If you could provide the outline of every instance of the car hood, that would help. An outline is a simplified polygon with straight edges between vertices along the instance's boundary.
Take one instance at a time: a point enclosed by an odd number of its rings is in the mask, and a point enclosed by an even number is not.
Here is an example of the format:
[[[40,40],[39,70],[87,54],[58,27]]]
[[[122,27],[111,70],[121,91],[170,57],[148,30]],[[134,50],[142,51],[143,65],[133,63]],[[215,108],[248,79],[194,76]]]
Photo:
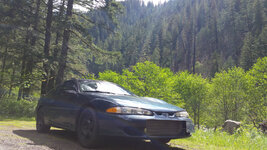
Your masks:
[[[167,103],[161,100],[155,98],[145,97],[132,96],[124,95],[106,95],[106,97],[114,103],[115,103],[121,106],[132,107],[134,107],[146,109],[154,111],[164,112],[168,112],[183,111],[184,109],[178,107]]]

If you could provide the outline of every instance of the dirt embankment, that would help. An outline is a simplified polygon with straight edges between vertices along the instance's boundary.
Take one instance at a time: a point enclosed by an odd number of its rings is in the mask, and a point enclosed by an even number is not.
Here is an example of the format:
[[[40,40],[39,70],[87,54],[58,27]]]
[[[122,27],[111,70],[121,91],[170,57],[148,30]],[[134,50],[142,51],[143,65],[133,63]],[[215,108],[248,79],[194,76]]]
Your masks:
[[[0,121],[0,150],[58,150],[86,150],[86,148],[81,147],[77,141],[76,137],[74,133],[62,130],[53,129],[47,134],[43,134],[37,133],[34,127],[34,122],[29,125],[16,125],[16,123],[12,124],[7,124]],[[131,141],[123,139],[103,139],[103,142],[97,150],[159,150],[163,149],[172,150],[182,150],[182,148],[178,148],[177,146],[173,147],[169,145],[161,145],[157,143],[146,142],[142,141]]]

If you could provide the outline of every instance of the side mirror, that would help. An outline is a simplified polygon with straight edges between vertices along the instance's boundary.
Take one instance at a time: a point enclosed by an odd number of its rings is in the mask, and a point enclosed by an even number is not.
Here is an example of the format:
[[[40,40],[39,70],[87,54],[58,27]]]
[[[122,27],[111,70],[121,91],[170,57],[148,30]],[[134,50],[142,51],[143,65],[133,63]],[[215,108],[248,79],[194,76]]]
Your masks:
[[[69,96],[77,96],[77,92],[74,90],[64,90],[64,93]]]
[[[75,94],[78,93],[74,90],[64,90],[65,93]]]

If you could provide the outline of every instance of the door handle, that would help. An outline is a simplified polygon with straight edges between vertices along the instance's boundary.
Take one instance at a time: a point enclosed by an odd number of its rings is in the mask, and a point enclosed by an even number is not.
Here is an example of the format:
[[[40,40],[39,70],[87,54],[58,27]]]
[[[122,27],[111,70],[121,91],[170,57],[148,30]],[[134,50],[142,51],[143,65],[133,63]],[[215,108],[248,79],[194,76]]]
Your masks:
[[[47,102],[50,103],[54,103],[55,100],[51,99]]]

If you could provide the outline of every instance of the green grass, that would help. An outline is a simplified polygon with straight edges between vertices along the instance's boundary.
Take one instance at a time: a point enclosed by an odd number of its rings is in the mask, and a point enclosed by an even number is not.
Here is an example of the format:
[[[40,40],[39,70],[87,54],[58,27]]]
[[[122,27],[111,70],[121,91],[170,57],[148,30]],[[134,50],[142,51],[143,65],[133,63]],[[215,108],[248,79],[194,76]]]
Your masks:
[[[8,127],[16,128],[31,129],[35,129],[36,125],[36,123],[35,118],[31,118],[21,117],[20,118],[16,117],[11,117],[7,118],[7,117],[0,116],[0,130],[2,129],[6,129]],[[53,127],[52,126],[51,130],[63,130],[58,128]]]
[[[13,117],[0,115],[0,121],[35,121],[35,117]]]
[[[35,128],[35,119],[33,118],[6,118],[0,117],[0,129],[4,127],[8,127],[23,128]]]
[[[187,148],[192,149],[197,149],[214,150],[212,149],[221,150],[261,150],[266,149],[267,145],[267,136],[257,131],[258,130],[254,128],[248,129],[240,128],[235,134],[231,135],[227,134],[229,133],[222,132],[218,130],[214,132],[213,130],[209,130],[205,131],[201,130],[196,130],[196,131],[190,138],[173,140],[170,142],[175,145],[180,145]]]

